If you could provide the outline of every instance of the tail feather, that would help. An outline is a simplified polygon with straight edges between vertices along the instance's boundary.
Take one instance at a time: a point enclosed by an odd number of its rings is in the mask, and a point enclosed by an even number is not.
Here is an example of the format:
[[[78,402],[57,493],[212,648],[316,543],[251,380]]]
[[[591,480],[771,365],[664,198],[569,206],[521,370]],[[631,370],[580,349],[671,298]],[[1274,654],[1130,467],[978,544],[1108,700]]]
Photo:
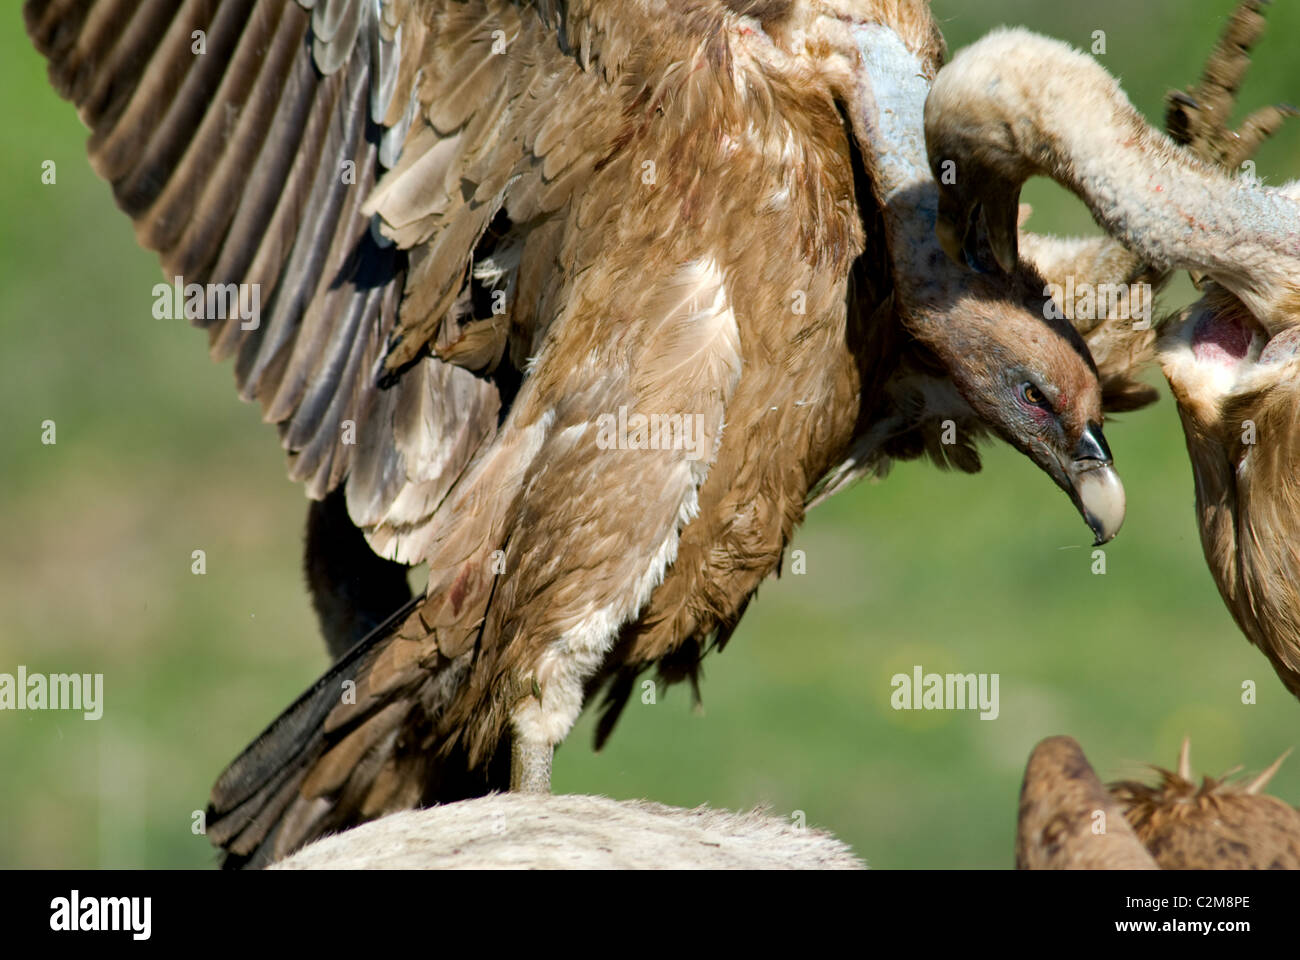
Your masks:
[[[229,853],[225,866],[262,866],[327,833],[346,829],[387,813],[422,805],[470,798],[509,786],[509,736],[502,711],[482,708],[491,688],[483,676],[481,629],[496,579],[482,574],[487,565],[484,546],[472,543],[464,561],[432,575],[427,593],[408,602],[347,652],[232,762],[213,787],[208,812],[208,836]]]
[[[327,729],[327,718],[338,705],[347,680],[360,686],[365,672],[424,597],[415,597],[354,646],[255,739],[223,772],[212,789],[207,815],[208,839],[229,851],[223,866],[261,866],[326,832],[375,816],[375,803],[366,801],[382,770],[393,763],[399,734],[413,708],[409,690],[396,689],[368,704],[368,708],[341,728]],[[424,784],[407,782],[405,790],[394,790],[391,770],[381,791],[388,804],[402,798],[411,807],[421,800]]]
[[[262,732],[220,776],[213,788],[214,797],[219,794],[231,806],[240,804],[282,768],[282,761],[286,752],[297,754],[317,735],[326,717],[336,704],[335,695],[343,682],[355,679],[362,661],[390,635],[422,600],[422,595],[411,600],[355,645]]]

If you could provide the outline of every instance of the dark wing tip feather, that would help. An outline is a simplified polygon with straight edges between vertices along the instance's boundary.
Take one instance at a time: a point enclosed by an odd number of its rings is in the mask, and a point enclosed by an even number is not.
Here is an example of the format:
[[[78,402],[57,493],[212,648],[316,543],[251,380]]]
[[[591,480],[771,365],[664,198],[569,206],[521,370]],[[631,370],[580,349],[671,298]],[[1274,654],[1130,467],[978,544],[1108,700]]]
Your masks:
[[[414,8],[381,6],[370,0],[319,0],[312,10],[285,0],[26,0],[23,19],[35,48],[47,58],[51,83],[91,127],[89,149],[93,167],[111,183],[118,204],[135,222],[139,241],[159,254],[168,276],[181,275],[186,283],[258,285],[261,310],[255,326],[231,316],[198,318],[218,359],[234,355],[240,395],[260,402],[269,421],[279,425],[294,476],[307,482],[309,494],[318,499],[349,476],[356,449],[343,439],[342,420],[352,418],[358,434],[391,431],[389,424],[361,420],[379,409],[374,372],[397,322],[408,254],[376,244],[362,204],[382,173],[378,151],[386,136],[382,115],[395,95],[409,99],[399,79],[402,64],[420,51],[401,49],[394,18],[417,16]],[[205,55],[193,52],[192,28],[204,30]],[[399,459],[390,436],[381,455]],[[374,501],[375,491],[360,491],[360,500]],[[352,179],[340,172],[352,163]]]
[[[604,747],[617,724],[632,694],[635,683],[641,673],[640,669],[627,668],[618,671],[610,682],[599,708],[599,715],[593,741],[593,749],[598,752]]]
[[[328,738],[324,730],[325,719],[340,701],[343,681],[356,678],[369,657],[399,627],[424,598],[422,594],[411,599],[355,645],[269,725],[220,775],[211,791],[207,813],[207,830],[210,841],[231,851],[224,866],[256,865],[268,859],[283,817],[314,762],[332,741],[339,739],[347,731],[333,731]],[[363,713],[348,729],[371,714]]]

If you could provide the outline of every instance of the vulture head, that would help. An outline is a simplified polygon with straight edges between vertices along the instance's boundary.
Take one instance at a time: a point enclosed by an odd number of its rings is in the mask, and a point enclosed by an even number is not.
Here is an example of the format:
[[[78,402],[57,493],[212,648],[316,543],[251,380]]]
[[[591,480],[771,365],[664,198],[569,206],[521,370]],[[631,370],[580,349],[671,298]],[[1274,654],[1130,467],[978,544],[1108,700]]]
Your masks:
[[[935,237],[944,171],[931,172],[922,135],[925,103],[943,47],[926,4],[899,3],[896,17],[883,24],[878,3],[849,0],[799,0],[790,4],[757,4],[768,39],[761,46],[774,60],[773,73],[823,77],[843,119],[858,172],[859,201],[868,225],[880,217],[893,281],[893,308],[910,338],[944,367],[944,385],[931,381],[922,390],[930,419],[969,423],[978,431],[990,430],[1037,463],[1071,499],[1101,544],[1116,536],[1125,516],[1125,495],[1102,429],[1107,395],[1087,343],[1072,324],[1050,310],[1042,278],[1031,265],[1000,271],[988,245],[971,244],[970,257],[959,264],[949,259]],[[937,55],[923,56],[926,45]]]
[[[1242,631],[1267,655],[1286,686],[1300,697],[1300,335],[1300,182],[1277,188],[1225,173],[1223,166],[1235,168],[1289,111],[1274,107],[1255,113],[1237,133],[1223,128],[1260,27],[1258,1],[1247,0],[1237,12],[1208,67],[1198,96],[1174,95],[1170,127],[1187,146],[1150,128],[1101,65],[1066,45],[1019,29],[997,31],[959,53],[937,78],[926,107],[926,136],[933,166],[955,165],[956,182],[942,184],[937,235],[954,260],[978,242],[987,242],[1002,268],[1015,268],[1019,257],[1015,214],[1020,187],[1031,175],[1046,175],[1079,195],[1106,231],[1156,270],[1188,269],[1203,283],[1204,297],[1163,326],[1157,355],[1178,404],[1193,470],[1202,547],[1219,590]]]

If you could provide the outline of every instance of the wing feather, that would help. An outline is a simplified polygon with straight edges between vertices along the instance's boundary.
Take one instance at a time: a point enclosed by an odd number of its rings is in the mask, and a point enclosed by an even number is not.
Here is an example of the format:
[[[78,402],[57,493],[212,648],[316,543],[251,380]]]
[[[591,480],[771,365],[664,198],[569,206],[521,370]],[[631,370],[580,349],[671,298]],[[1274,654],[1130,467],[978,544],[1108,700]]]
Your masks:
[[[504,109],[514,104],[516,121],[531,74],[513,61],[554,68],[563,54],[535,11],[500,0],[416,3],[396,0],[28,0],[24,11],[29,34],[49,62],[50,80],[90,127],[90,161],[135,224],[140,243],[159,253],[166,275],[193,284],[256,284],[260,309],[256,325],[238,316],[192,318],[209,329],[211,353],[218,359],[234,356],[239,395],[259,402],[289,455],[289,473],[318,498],[345,481],[353,520],[369,531],[386,519],[427,518],[471,459],[494,435],[502,404],[496,384],[426,354],[433,339],[455,339],[476,246],[505,200],[501,195],[524,156],[521,146],[498,138]],[[373,228],[375,209],[393,226],[410,228],[395,239]],[[486,56],[502,30],[514,57]],[[355,427],[355,443],[341,439],[347,422]],[[441,65],[435,77],[423,70],[426,63]]]

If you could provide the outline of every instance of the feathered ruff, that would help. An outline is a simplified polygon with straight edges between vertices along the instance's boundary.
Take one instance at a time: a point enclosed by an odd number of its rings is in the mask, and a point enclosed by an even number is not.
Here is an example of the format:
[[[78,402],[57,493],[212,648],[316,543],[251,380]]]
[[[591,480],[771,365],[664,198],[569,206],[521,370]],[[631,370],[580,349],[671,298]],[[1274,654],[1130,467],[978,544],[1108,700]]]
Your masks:
[[[1232,772],[1216,779],[1206,775],[1198,786],[1192,778],[1188,745],[1185,740],[1177,772],[1153,766],[1160,780],[1154,785],[1133,781],[1112,782],[1107,789],[1122,804],[1128,823],[1162,869],[1300,869],[1300,812],[1280,799],[1261,793],[1290,751],[1278,758],[1268,769],[1248,780],[1232,779]]]

